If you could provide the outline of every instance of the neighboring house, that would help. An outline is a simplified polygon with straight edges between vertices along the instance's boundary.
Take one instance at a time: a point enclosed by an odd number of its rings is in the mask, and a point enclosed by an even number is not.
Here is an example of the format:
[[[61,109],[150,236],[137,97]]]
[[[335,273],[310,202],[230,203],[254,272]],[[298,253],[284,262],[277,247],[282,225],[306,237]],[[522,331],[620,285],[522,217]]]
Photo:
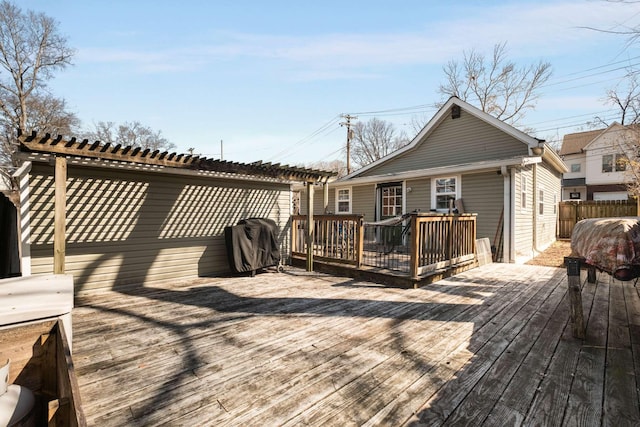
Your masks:
[[[626,183],[628,179],[625,159],[634,154],[634,138],[637,138],[637,131],[614,122],[611,126],[605,129],[568,134],[564,136],[560,154],[569,169],[563,176],[562,187],[562,200],[628,200],[628,195]]]
[[[21,187],[22,271],[24,275],[53,272],[56,192],[59,156],[66,159],[66,222],[66,273],[73,274],[76,290],[106,288],[190,279],[203,276],[226,274],[230,272],[223,229],[249,217],[271,218],[276,222],[280,231],[279,239],[285,258],[290,247],[291,186],[294,181],[313,182],[327,179],[333,173],[293,167],[256,163],[246,164],[145,150],[76,140],[23,135],[19,137],[21,156],[25,163],[16,174]]]
[[[418,210],[422,212],[447,212],[453,198],[467,213],[477,213],[477,238],[490,238],[504,262],[525,262],[556,240],[557,203],[560,199],[560,180],[567,168],[560,158],[549,146],[459,99],[452,97],[407,146],[329,185],[329,212],[363,214],[367,222]],[[314,214],[323,213],[322,196],[314,199]]]

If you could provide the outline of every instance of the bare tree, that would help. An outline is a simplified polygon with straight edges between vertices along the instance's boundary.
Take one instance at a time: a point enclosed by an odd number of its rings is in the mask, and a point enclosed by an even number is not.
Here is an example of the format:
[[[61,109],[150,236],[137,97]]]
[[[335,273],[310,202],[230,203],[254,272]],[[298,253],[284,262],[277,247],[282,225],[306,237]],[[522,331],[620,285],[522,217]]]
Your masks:
[[[101,121],[94,124],[95,129],[87,134],[87,139],[97,140],[106,143],[146,148],[151,150],[170,151],[177,147],[162,135],[160,130],[156,131],[149,127],[142,124],[138,121],[128,122],[118,125],[113,122],[107,122]]]
[[[65,100],[47,94],[41,95],[40,94],[30,96],[25,103],[28,113],[25,129],[37,130],[42,133],[49,133],[53,135],[65,135],[74,134],[79,127],[80,121],[75,114],[67,109]],[[0,114],[0,143],[2,147],[0,150],[0,164],[12,164],[11,154],[15,148],[14,144],[17,126],[14,119],[3,114]]]
[[[70,65],[74,51],[68,47],[66,38],[59,33],[57,21],[43,14],[31,11],[23,12],[18,6],[3,0],[0,4],[0,112],[3,128],[0,136],[4,138],[0,147],[2,161],[8,161],[14,148],[12,144],[17,129],[27,130],[28,126],[34,126],[36,130],[52,129],[56,127],[48,120],[53,120],[54,112],[64,111],[64,101],[54,98],[46,92],[46,82],[52,78],[55,72],[61,70]],[[74,115],[66,112],[62,115],[75,124]],[[55,105],[43,107],[47,102],[54,102]],[[18,165],[15,159],[12,164]]]
[[[373,118],[367,122],[357,122],[353,127],[353,137],[351,141],[351,155],[354,162],[361,167],[371,163],[406,145],[410,141],[404,132],[397,134],[393,124],[376,118]]]
[[[629,69],[626,74],[616,86],[608,90],[604,99],[605,104],[614,106],[619,108],[620,118],[620,122],[622,125],[639,123],[640,117],[640,81],[638,75],[638,71],[633,69]]]
[[[533,108],[538,97],[538,90],[550,77],[552,72],[550,63],[541,61],[537,64],[522,67],[518,67],[516,63],[507,59],[506,43],[499,43],[494,46],[491,58],[486,58],[485,55],[475,50],[465,51],[462,63],[455,60],[449,61],[443,68],[446,81],[440,85],[438,91],[444,98],[439,106],[443,105],[449,97],[454,96],[477,106],[483,111],[490,114],[499,119],[511,124],[516,124],[525,115],[528,110]]]
[[[347,175],[346,161],[336,159],[329,161],[318,161],[307,164],[305,167],[320,170],[330,171],[338,173],[337,178],[341,178]]]

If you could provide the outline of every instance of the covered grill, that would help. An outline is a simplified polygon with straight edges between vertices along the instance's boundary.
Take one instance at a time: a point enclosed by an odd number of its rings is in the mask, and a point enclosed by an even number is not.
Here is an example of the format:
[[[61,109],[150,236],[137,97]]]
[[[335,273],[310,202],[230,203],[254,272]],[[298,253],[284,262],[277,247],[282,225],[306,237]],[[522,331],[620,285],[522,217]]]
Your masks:
[[[277,266],[280,271],[280,253],[278,239],[278,229],[277,224],[273,220],[266,218],[250,218],[240,220],[237,225],[225,227],[225,239],[229,264],[232,271],[236,273],[240,273],[251,272],[252,277],[260,269],[272,266]]]

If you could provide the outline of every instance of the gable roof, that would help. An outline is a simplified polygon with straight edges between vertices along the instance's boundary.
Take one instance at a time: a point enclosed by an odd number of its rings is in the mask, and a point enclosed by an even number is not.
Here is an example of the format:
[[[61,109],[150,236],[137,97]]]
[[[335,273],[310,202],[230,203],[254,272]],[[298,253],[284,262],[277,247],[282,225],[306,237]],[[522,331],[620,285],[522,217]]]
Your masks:
[[[415,137],[411,141],[409,144],[370,164],[365,166],[342,178],[337,181],[347,181],[358,177],[367,171],[415,149],[426,140],[426,139],[444,120],[451,113],[451,108],[455,105],[459,106],[462,110],[479,119],[500,130],[526,145],[529,149],[541,146],[545,141],[529,136],[525,133],[456,97],[452,96],[436,113]],[[544,150],[544,159],[550,162],[561,172],[567,172],[566,167],[557,154],[550,148]]]
[[[595,148],[590,146],[597,144],[595,143],[606,134],[609,134],[615,132],[620,132],[621,136],[615,136],[616,139],[620,137],[619,141],[624,141],[626,135],[628,131],[632,129],[636,130],[637,129],[636,125],[623,125],[619,123],[614,121],[612,124],[589,142],[584,147],[585,150]]]
[[[599,129],[596,130],[566,134],[564,136],[562,145],[559,154],[562,155],[576,154],[581,152],[584,148],[598,136],[608,129]]]
[[[34,153],[59,154],[79,158],[92,159],[102,163],[115,162],[123,162],[150,166],[168,171],[172,170],[182,170],[233,175],[251,176],[260,178],[307,182],[323,182],[336,175],[336,172],[302,168],[286,165],[264,163],[260,161],[247,164],[220,160],[197,156],[156,151],[138,147],[115,145],[98,141],[91,143],[86,139],[79,141],[74,138],[66,140],[60,135],[53,139],[49,133],[39,137],[35,131],[28,135],[24,135],[18,130],[18,140],[20,144],[20,151],[24,153]]]

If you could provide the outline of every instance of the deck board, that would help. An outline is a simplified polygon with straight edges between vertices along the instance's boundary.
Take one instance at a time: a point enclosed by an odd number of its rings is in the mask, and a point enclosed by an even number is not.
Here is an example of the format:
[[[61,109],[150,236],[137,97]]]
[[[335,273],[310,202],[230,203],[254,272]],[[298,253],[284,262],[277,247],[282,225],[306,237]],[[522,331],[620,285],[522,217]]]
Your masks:
[[[253,277],[207,278],[155,287],[127,287],[118,290],[80,293],[74,313],[74,360],[85,412],[89,425],[339,425],[602,425],[629,422],[637,422],[639,397],[637,392],[640,339],[640,298],[632,283],[620,283],[601,273],[596,284],[584,284],[583,301],[588,330],[584,342],[572,337],[568,314],[565,270],[546,267],[489,264],[417,289],[400,289],[289,268],[285,273],[266,272]]]

